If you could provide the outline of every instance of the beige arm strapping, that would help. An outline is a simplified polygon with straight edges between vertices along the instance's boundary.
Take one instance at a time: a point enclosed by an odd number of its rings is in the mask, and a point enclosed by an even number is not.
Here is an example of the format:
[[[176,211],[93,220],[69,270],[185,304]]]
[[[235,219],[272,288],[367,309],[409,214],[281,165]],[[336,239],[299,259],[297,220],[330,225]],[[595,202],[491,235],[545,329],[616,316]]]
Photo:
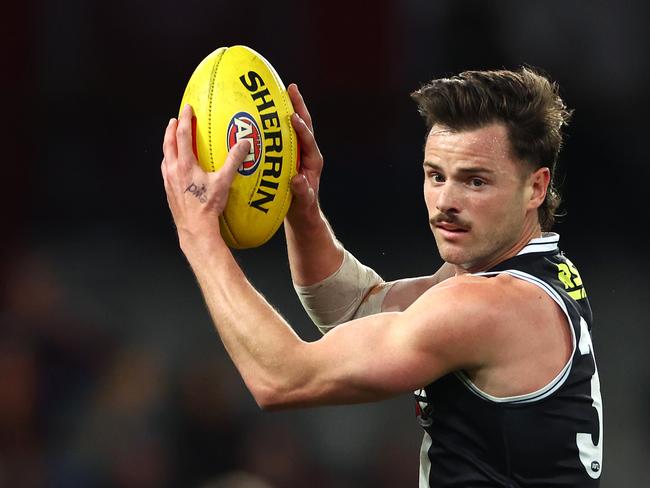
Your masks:
[[[348,251],[344,249],[344,259],[339,269],[331,275],[320,282],[307,286],[299,286],[294,283],[294,287],[305,310],[319,330],[324,334],[338,325],[353,319],[381,312],[382,303],[393,283],[387,283],[372,269],[362,264]]]

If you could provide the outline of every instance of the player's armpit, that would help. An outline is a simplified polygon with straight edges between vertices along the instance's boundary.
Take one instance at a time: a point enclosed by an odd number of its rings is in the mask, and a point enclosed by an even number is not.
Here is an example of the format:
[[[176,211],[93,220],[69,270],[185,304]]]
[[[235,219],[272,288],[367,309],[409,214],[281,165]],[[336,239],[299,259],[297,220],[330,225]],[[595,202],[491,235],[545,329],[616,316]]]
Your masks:
[[[479,313],[482,300],[472,298],[472,289],[464,290],[451,286],[443,286],[430,289],[404,312],[383,313],[351,321],[341,325],[316,342],[300,344],[291,360],[302,367],[265,397],[262,407],[281,408],[376,401],[419,388],[454,370],[479,368],[486,357],[485,351],[490,327],[484,327],[482,322],[491,315]]]

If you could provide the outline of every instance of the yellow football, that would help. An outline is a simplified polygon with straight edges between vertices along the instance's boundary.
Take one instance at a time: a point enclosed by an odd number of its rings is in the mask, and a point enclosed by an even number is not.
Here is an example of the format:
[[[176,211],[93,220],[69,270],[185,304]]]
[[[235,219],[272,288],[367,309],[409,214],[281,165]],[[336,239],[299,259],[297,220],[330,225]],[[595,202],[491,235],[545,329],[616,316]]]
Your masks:
[[[249,139],[251,149],[232,184],[227,205],[220,219],[221,234],[228,245],[234,248],[248,248],[260,246],[269,240],[279,228],[291,203],[290,179],[297,173],[299,161],[298,141],[290,120],[293,108],[286,90],[279,76],[270,63],[254,50],[244,46],[221,47],[206,57],[197,67],[189,80],[182,99],[181,108],[188,103],[192,106],[195,117],[193,123],[194,151],[202,168],[207,171],[217,171],[224,163],[229,150],[240,140]]]

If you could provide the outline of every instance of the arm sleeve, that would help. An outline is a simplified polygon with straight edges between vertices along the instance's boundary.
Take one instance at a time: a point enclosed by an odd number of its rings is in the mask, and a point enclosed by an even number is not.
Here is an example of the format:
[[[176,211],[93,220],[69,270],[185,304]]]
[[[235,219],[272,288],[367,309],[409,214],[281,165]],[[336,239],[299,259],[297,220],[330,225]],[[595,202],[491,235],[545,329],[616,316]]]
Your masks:
[[[344,259],[338,270],[320,282],[307,286],[294,285],[297,294],[305,310],[317,327],[323,334],[340,324],[353,319],[381,312],[382,302],[393,283],[387,283],[372,269],[362,264],[348,251],[344,249]]]

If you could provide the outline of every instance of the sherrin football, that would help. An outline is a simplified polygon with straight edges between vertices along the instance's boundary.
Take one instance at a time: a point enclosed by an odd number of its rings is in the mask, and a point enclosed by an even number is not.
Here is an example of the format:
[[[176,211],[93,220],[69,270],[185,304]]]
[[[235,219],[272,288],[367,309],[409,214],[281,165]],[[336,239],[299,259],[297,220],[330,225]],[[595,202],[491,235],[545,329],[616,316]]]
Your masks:
[[[206,57],[197,67],[189,80],[182,99],[181,108],[188,103],[192,106],[195,117],[193,123],[194,151],[202,168],[207,171],[217,171],[223,164],[230,149],[240,140],[249,139],[251,149],[233,182],[226,208],[220,219],[221,235],[231,248],[248,248],[260,246],[269,240],[281,225],[291,203],[290,181],[297,171],[299,152],[296,134],[290,122],[293,107],[282,81],[270,63],[254,50],[244,46],[221,47]]]

